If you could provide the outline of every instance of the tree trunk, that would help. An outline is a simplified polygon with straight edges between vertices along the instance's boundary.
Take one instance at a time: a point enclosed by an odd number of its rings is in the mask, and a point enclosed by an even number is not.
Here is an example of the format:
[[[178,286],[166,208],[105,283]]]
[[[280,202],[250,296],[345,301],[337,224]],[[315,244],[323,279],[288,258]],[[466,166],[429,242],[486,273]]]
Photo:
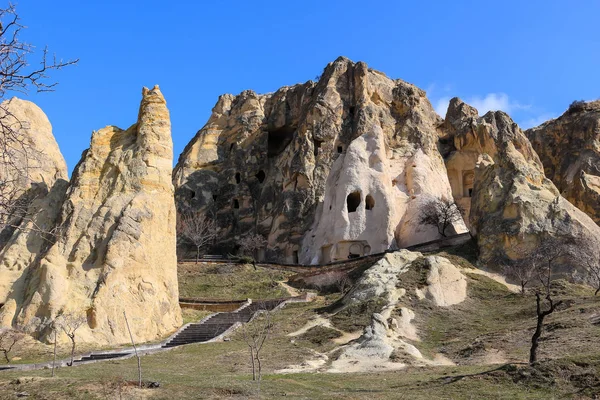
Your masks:
[[[55,375],[56,354],[57,352],[57,331],[55,327],[54,330],[54,340],[53,355],[52,372],[51,376],[54,377]]]
[[[262,367],[260,357],[258,353],[258,351],[256,354],[256,358],[258,366],[258,381],[260,382],[262,374]]]
[[[537,360],[537,351],[539,344],[539,339],[541,336],[543,328],[543,321],[546,316],[542,313],[537,315],[537,324],[536,329],[532,337],[531,342],[530,356],[529,363],[534,364]],[[539,303],[539,298],[538,301]]]
[[[8,356],[8,352],[6,350],[2,350],[3,352],[4,357],[7,363],[10,363],[10,360]]]
[[[251,358],[253,381],[256,380],[256,374],[255,361],[254,350],[251,346],[250,351],[251,349]]]
[[[71,336],[70,334],[69,337],[70,337],[72,342],[71,355],[70,364],[69,362],[68,366],[73,366],[74,360],[74,354],[76,345],[75,341],[74,334]]]
[[[141,359],[139,353],[138,355],[137,347],[135,344],[125,311],[123,311],[126,324],[130,337],[131,342],[134,349],[135,355],[137,359],[138,375],[138,384],[139,388],[142,388],[142,378]]]
[[[198,245],[197,247],[196,262],[194,263],[198,264],[200,256],[200,248]]]
[[[521,294],[524,296],[526,292],[525,289],[525,285],[526,287],[527,282],[521,282]]]
[[[597,297],[598,293],[600,293],[600,285],[596,290],[594,294],[595,297],[596,295]]]

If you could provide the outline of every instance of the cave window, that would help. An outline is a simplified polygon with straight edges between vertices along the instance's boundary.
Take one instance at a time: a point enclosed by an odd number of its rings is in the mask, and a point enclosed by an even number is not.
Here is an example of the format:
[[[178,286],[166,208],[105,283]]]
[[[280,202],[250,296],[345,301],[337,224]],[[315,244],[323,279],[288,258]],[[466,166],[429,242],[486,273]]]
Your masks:
[[[239,172],[235,174],[235,178],[236,184],[239,184],[241,181],[241,175]]]
[[[319,150],[323,141],[317,139],[313,139],[314,147],[314,156],[317,156],[319,152]]]
[[[196,195],[195,191],[190,191],[190,199],[194,199],[196,196]]]
[[[348,213],[355,212],[360,204],[361,200],[361,195],[360,191],[356,191],[351,193],[347,196],[347,205]]]
[[[375,202],[374,198],[370,195],[367,195],[365,201],[365,209],[367,210],[371,210],[374,208]]]
[[[299,264],[299,252],[296,250],[292,253],[293,264]]]
[[[235,147],[235,143],[231,143],[229,150],[230,154],[234,149]]]
[[[473,171],[466,171],[463,175],[463,196],[466,197],[471,197],[472,193],[474,177],[474,175]]]
[[[264,171],[262,170],[260,170],[255,176],[261,184],[262,183],[263,183],[266,177],[266,175]]]
[[[267,157],[273,157],[277,156],[282,153],[292,140],[293,139],[294,129],[291,127],[284,127],[277,129],[268,131],[268,144]]]
[[[239,200],[237,199],[233,199],[233,207],[234,209],[238,209],[240,208],[239,204]]]
[[[214,195],[213,193],[212,197],[213,201],[216,201],[217,199],[217,195]]]
[[[338,145],[337,148],[337,153],[341,154],[342,152],[343,154],[343,147],[342,145]]]
[[[355,112],[355,108],[354,106],[350,106],[349,109],[349,113],[351,117],[354,116]]]

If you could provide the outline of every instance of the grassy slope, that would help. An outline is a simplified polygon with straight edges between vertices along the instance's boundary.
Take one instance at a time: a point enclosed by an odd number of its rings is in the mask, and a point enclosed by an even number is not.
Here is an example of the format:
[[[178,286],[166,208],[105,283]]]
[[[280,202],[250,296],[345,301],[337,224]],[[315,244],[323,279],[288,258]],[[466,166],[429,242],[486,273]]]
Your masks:
[[[178,267],[180,297],[186,297],[227,300],[239,300],[248,298],[259,299],[287,297],[289,293],[276,282],[286,280],[291,273],[259,267],[255,269],[252,265],[230,264],[214,263],[216,264],[207,264],[181,263]]]
[[[501,350],[509,360],[526,360],[528,342],[534,323],[534,303],[532,298],[510,293],[502,286],[488,278],[469,274],[469,299],[460,305],[444,309],[435,307],[426,300],[418,302],[414,296],[406,296],[405,303],[414,310],[422,341],[414,344],[426,354],[442,352],[460,365],[453,367],[413,368],[398,372],[350,374],[306,374],[276,375],[273,371],[311,358],[311,350],[327,351],[333,348],[326,332],[313,332],[294,340],[286,335],[304,326],[313,315],[336,300],[336,295],[320,297],[313,303],[291,304],[273,315],[274,323],[273,333],[264,350],[265,379],[262,385],[263,398],[326,399],[517,399],[584,398],[599,388],[585,389],[586,385],[595,387],[600,365],[599,328],[591,324],[589,317],[600,312],[600,301],[592,297],[587,289],[566,284],[555,287],[568,306],[548,318],[549,329],[540,347],[542,358],[552,357],[558,360],[544,363],[546,374],[520,367],[514,370],[503,370],[481,375],[475,375],[497,367],[470,365],[477,362],[479,352]],[[189,346],[142,358],[144,379],[160,381],[162,388],[154,390],[125,389],[125,398],[182,399],[253,398],[257,388],[251,383],[247,349],[240,332],[234,332],[228,342]],[[50,371],[0,372],[0,398],[14,398],[16,392],[27,391],[32,398],[49,399],[71,398],[75,399],[118,398],[118,381],[136,379],[135,360],[131,359],[60,369],[56,379],[47,379]],[[239,271],[190,271],[193,266],[187,266],[180,271],[182,296],[224,298],[224,291],[235,294],[234,298],[257,297],[280,297],[284,294],[270,282],[284,279],[279,272],[245,267]],[[420,272],[404,276],[405,283],[419,282]],[[15,378],[24,376],[43,379],[15,384]],[[232,279],[224,289],[222,274],[232,274],[224,279]],[[468,258],[454,259],[468,267]],[[247,295],[246,289],[261,296]],[[462,379],[450,378],[470,374]],[[459,256],[442,254],[454,258]]]

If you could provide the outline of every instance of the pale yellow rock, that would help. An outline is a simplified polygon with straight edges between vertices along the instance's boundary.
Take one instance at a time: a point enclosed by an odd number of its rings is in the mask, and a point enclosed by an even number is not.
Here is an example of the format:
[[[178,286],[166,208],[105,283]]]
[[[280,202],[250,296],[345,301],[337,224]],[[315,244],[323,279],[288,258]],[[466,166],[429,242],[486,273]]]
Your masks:
[[[479,117],[476,110],[456,98],[451,100],[443,129],[447,138],[453,139],[452,150],[446,158],[449,166],[456,165],[453,161],[462,158],[472,163],[475,154],[479,154],[474,174],[469,220],[472,233],[476,235],[482,264],[491,268],[496,268],[507,259],[516,259],[525,255],[513,252],[517,243],[525,243],[525,249],[535,249],[544,238],[556,237],[573,238],[600,237],[600,228],[590,217],[563,198],[554,184],[545,175],[541,161],[521,129],[504,112],[488,112],[484,117]],[[562,272],[568,275],[580,266],[564,265]]]
[[[29,189],[31,183],[45,183],[47,188],[51,188],[57,179],[68,179],[67,166],[52,132],[52,127],[46,115],[37,105],[31,102],[14,97],[0,104],[0,118],[8,131],[2,134],[13,135],[19,140],[20,144],[12,147],[11,162],[15,167],[0,169],[0,176],[4,180],[7,174],[12,177],[16,170],[25,173],[27,179],[19,180],[23,191]]]
[[[9,188],[3,188],[3,202],[7,201],[6,196],[9,192],[11,197],[20,198],[20,202],[25,208],[2,210],[13,215],[0,234],[0,304],[5,302],[13,285],[18,290],[23,290],[23,273],[44,248],[52,236],[42,233],[53,228],[66,187],[68,176],[66,164],[52,132],[52,127],[45,113],[32,102],[14,97],[0,104],[0,117],[5,130],[4,137],[12,137],[15,141],[5,139],[9,145],[10,163],[2,163],[0,170],[0,180],[9,182]]]
[[[591,217],[600,226],[600,99],[593,102],[574,104],[561,117],[549,121],[535,128],[530,129],[525,132],[542,161],[546,175],[556,185],[562,196]]]
[[[427,281],[426,296],[434,302],[437,306],[446,307],[463,302],[467,296],[467,283],[466,279],[459,269],[452,264],[448,259],[437,256],[430,256],[426,258],[429,267]]]
[[[15,312],[4,308],[0,320],[28,326],[41,339],[46,339],[49,333],[41,324],[63,313],[86,317],[86,322],[78,332],[78,341],[105,344],[125,343],[130,341],[122,312],[127,312],[134,337],[138,342],[157,339],[177,329],[182,322],[179,306],[175,246],[175,211],[171,179],[172,149],[169,113],[160,90],[156,86],[153,90],[144,89],[137,123],[125,131],[115,127],[107,127],[93,133],[90,148],[85,153],[74,174],[60,212],[61,229],[54,244],[44,253],[40,261],[33,264],[27,277],[27,290],[14,292],[10,296],[16,303]]]

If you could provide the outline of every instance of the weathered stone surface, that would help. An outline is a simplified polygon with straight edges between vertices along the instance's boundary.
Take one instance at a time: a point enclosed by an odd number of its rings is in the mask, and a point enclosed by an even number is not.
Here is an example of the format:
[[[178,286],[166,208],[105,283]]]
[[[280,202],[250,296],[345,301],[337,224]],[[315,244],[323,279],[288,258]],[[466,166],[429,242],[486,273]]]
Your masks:
[[[0,177],[5,180],[7,175],[13,178],[16,171],[19,177],[18,181],[11,181],[11,185],[20,185],[23,191],[28,190],[32,183],[44,183],[49,189],[57,179],[68,179],[67,166],[52,132],[52,127],[45,113],[36,105],[31,102],[14,97],[0,104],[0,118],[4,127],[3,135],[9,135],[15,137],[16,143],[9,148],[11,164],[0,169]]]
[[[485,265],[497,265],[497,261],[503,258],[519,258],[522,254],[515,254],[513,248],[516,243],[524,242],[532,249],[546,238],[555,236],[574,237],[599,236],[600,229],[586,214],[564,199],[551,181],[546,178],[540,159],[519,127],[504,112],[490,112],[479,118],[476,110],[456,98],[451,100],[444,126],[446,137],[452,140],[452,147],[447,158],[451,161],[460,157],[474,161],[476,155],[478,161],[475,167],[471,202],[470,219],[471,231],[476,235],[480,251],[480,260]]]
[[[572,106],[561,117],[547,122],[535,128],[530,129],[525,132],[539,156],[544,167],[545,174],[556,185],[562,196],[591,217],[600,226],[600,100]]]
[[[438,238],[436,228],[419,224],[420,207],[431,197],[452,197],[444,164],[438,150],[438,126],[442,121],[433,110],[423,91],[401,80],[393,80],[363,64],[340,58],[326,67],[319,81],[283,88],[272,94],[258,95],[248,90],[237,96],[221,96],[209,120],[182,153],[174,174],[179,209],[196,209],[216,218],[221,228],[221,251],[233,251],[240,235],[255,231],[268,238],[267,258],[286,262],[320,263],[387,250]],[[466,228],[462,222],[453,228],[463,233]]]
[[[93,133],[90,147],[84,154],[74,173],[59,214],[57,224],[60,228],[53,242],[29,268],[20,287],[27,290],[14,290],[0,313],[0,321],[4,324],[28,325],[42,340],[50,333],[43,326],[44,321],[63,313],[86,317],[86,323],[78,332],[78,340],[82,342],[109,343],[124,343],[130,341],[122,313],[126,311],[136,340],[145,341],[158,338],[176,329],[182,323],[178,300],[175,245],[175,210],[171,178],[172,166],[172,148],[169,113],[160,90],[156,86],[153,90],[144,89],[137,123],[125,130],[110,126]]]
[[[414,311],[401,305],[401,300],[414,290],[415,294],[422,299],[426,296],[437,306],[445,307],[460,303],[466,299],[467,283],[459,269],[446,258],[435,256],[425,257],[424,261],[428,267],[427,285],[423,287],[408,287],[403,284],[402,275],[414,267],[413,262],[422,257],[421,253],[402,250],[386,255],[365,272],[353,289],[342,298],[341,304],[346,305],[376,299],[384,300],[384,305],[381,311],[373,314],[370,325],[365,328],[361,336],[356,340],[344,347],[338,358],[333,361],[328,372],[356,372],[394,370],[402,369],[409,365],[452,365],[451,361],[439,354],[430,359],[424,357],[415,344],[420,341],[416,327],[411,322],[415,317]]]
[[[41,233],[53,228],[66,187],[68,175],[65,161],[59,149],[52,132],[52,127],[45,113],[33,103],[15,97],[0,104],[0,118],[3,128],[3,141],[8,147],[6,151],[10,161],[2,164],[0,171],[0,178],[3,182],[2,193],[3,212],[10,213],[12,217],[1,216],[8,224],[1,226],[0,237],[0,304],[4,303],[13,284],[19,286],[22,282],[21,277],[26,268],[41,252],[47,244],[48,235]]]

